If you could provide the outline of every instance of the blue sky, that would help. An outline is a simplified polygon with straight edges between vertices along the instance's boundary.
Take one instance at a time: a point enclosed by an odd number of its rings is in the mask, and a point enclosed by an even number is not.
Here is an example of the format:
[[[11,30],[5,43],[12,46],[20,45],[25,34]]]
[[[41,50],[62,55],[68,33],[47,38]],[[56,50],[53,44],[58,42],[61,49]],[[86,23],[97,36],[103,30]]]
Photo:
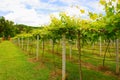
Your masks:
[[[16,23],[20,24],[24,24],[34,26],[38,26],[46,24],[49,24],[50,22],[50,16],[51,14],[57,17],[59,17],[59,12],[64,11],[62,12],[66,12],[69,16],[76,16],[76,17],[80,16],[86,18],[87,18],[88,12],[88,11],[92,11],[98,13],[103,13],[103,7],[99,5],[99,0],[0,0],[0,16],[4,16],[6,19],[14,21]],[[84,9],[85,10],[85,14],[80,14],[80,12],[78,8],[75,7],[78,6],[79,6],[80,9]]]

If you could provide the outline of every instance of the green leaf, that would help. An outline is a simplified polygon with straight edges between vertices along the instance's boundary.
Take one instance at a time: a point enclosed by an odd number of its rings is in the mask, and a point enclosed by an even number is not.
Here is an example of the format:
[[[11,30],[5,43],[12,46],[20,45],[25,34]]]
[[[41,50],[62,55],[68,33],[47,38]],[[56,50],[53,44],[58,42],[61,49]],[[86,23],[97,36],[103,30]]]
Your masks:
[[[86,11],[81,9],[80,11],[82,14],[86,13],[84,12]]]
[[[105,0],[101,0],[98,2],[102,5],[105,5],[106,3],[106,1]]]

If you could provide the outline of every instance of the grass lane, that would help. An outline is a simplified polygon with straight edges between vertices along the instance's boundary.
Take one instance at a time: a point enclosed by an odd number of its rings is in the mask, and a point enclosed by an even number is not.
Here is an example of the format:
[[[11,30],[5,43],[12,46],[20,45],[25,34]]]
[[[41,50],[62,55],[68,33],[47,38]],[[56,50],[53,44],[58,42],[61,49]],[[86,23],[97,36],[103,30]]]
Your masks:
[[[9,41],[5,41],[1,43],[0,44],[0,80],[61,80],[61,62],[61,56],[55,55],[55,59],[57,74],[58,72],[57,76],[55,76],[52,74],[54,70],[53,61],[53,55],[46,51],[44,57],[44,64],[39,64],[41,63],[40,59],[38,62],[31,62],[28,60],[28,56],[25,55],[20,49],[10,42]],[[116,77],[104,75],[103,73],[97,71],[87,69],[83,67],[82,69],[83,71],[83,80],[119,80]],[[68,60],[67,61],[66,65],[67,79],[70,80],[79,80],[79,73],[78,68],[79,66],[74,63],[73,63]],[[42,53],[41,49],[40,52],[41,53]],[[41,55],[40,53],[39,55]],[[41,60],[41,57],[40,58]]]
[[[49,75],[49,71],[50,72],[48,68],[44,67],[40,68],[41,67],[37,68],[35,68],[41,64],[37,63],[33,63],[29,62],[27,58],[23,52],[13,44],[12,43],[8,41],[3,41],[5,42],[0,43],[0,80],[48,80]]]

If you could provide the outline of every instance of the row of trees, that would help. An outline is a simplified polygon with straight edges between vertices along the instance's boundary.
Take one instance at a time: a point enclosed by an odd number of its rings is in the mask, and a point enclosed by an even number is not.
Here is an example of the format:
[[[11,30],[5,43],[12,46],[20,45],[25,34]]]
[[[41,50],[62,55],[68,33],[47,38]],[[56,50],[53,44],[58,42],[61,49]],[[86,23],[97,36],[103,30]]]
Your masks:
[[[71,43],[75,40],[77,40],[78,47],[79,61],[79,62],[80,80],[82,80],[82,76],[81,61],[81,48],[84,44],[86,42],[92,42],[92,43],[100,39],[106,40],[108,42],[108,46],[109,46],[110,40],[116,40],[116,72],[118,75],[119,71],[119,56],[118,52],[119,48],[118,44],[118,40],[120,37],[120,1],[114,0],[107,1],[103,0],[100,0],[101,5],[103,5],[105,10],[105,15],[98,14],[90,12],[89,13],[90,18],[89,20],[83,19],[79,17],[80,18],[72,17],[68,16],[66,13],[62,12],[60,14],[60,19],[57,18],[53,16],[51,16],[51,23],[48,25],[42,27],[45,27],[40,29],[32,32],[32,38],[33,37],[37,39],[37,44],[38,44],[40,39],[43,41],[43,46],[45,40],[52,40],[53,44],[53,53],[54,51],[54,45],[56,41],[62,40],[62,80],[65,80],[66,78],[66,41],[68,41]],[[105,61],[106,53],[105,51],[103,62],[103,66],[105,65]],[[38,59],[38,54],[39,50],[37,48],[36,53],[36,59]],[[31,35],[27,34],[25,34],[28,38],[31,37]],[[20,36],[20,35],[17,37],[27,37],[23,35]],[[84,10],[80,10],[82,14],[83,12],[84,14]],[[39,46],[37,45],[37,46],[38,48]],[[107,47],[106,50],[107,52]]]
[[[14,24],[14,22],[9,20],[6,20],[2,15],[0,18],[0,37],[4,37],[4,39],[9,39],[7,38],[12,37],[16,36],[16,35],[21,33],[24,32],[28,33],[29,32],[33,29],[35,29],[35,27],[33,27],[21,24]]]
[[[13,25],[15,24],[11,21],[7,20],[6,21],[4,17],[0,17],[0,36],[6,37],[4,36],[8,37],[9,36],[14,36],[15,34],[14,28],[15,29]]]

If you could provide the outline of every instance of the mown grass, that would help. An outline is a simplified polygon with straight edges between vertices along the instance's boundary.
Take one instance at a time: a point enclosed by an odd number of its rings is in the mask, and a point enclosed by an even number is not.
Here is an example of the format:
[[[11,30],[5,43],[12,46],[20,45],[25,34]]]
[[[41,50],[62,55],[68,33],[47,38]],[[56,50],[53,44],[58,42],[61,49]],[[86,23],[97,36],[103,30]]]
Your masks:
[[[117,78],[115,77],[106,75],[101,72],[96,71],[94,70],[90,70],[84,67],[82,68],[83,74],[83,80],[117,80]],[[72,62],[68,60],[67,61],[66,66],[67,76],[67,80],[79,80],[79,65]],[[53,58],[49,58],[53,55],[51,54],[47,52],[47,54],[46,52],[44,58],[47,60],[44,64],[50,69],[54,71],[55,70],[53,64],[51,60]],[[57,70],[58,69],[62,69],[61,66],[62,62],[61,64],[61,57],[56,55],[55,56],[55,61]],[[58,76],[55,80],[61,80],[61,76],[62,75]]]
[[[17,47],[10,42],[9,41],[5,41],[1,43],[0,44],[0,80],[48,80],[50,70],[49,69],[45,67],[37,69],[34,68],[40,64],[37,63],[33,63],[29,62],[27,58],[23,52]]]
[[[45,67],[49,70],[49,72],[48,74],[50,75],[49,78],[45,79],[39,79],[42,80],[61,80],[61,74],[62,76],[61,72],[62,68],[61,51],[61,46],[59,46],[58,51],[58,53],[55,53],[55,66],[57,67],[54,67],[53,60],[53,54],[51,50],[51,46],[47,43],[45,47],[45,52],[43,57],[42,54],[42,48],[40,43],[39,56],[39,61],[34,63],[38,65],[41,63],[41,61],[43,61],[42,63],[46,66]],[[75,61],[74,63],[74,60],[78,60],[78,56],[77,51],[76,49],[73,49],[72,55],[72,59],[73,61],[72,61],[68,59],[67,58],[66,68],[67,76],[67,80],[79,80],[79,66]],[[117,77],[110,75],[103,74],[105,73],[103,72],[89,69],[85,67],[82,67],[83,75],[83,80],[119,80]],[[102,64],[102,55],[101,57],[88,52],[89,51],[82,51],[85,52],[81,54],[85,56],[82,56],[82,60],[85,62],[87,62],[95,66],[103,65]],[[106,60],[106,65],[109,66],[111,66],[110,70],[111,68],[114,72],[115,70],[115,64],[111,63],[107,61]],[[36,53],[35,50],[36,52],[35,48],[36,48],[34,44],[33,49],[33,53],[30,55],[29,56],[29,57],[33,57],[34,58]],[[69,56],[69,48],[67,48],[67,56]],[[91,58],[87,58],[89,57],[92,57],[97,59],[101,59],[100,60],[96,60]],[[57,73],[55,74],[57,75],[53,74],[52,73],[56,70]],[[57,52],[57,47],[55,47],[55,52]],[[108,56],[107,59],[110,59]],[[47,77],[45,76],[43,75],[43,77]],[[42,73],[44,74],[47,72]],[[26,47],[26,45],[23,46]],[[35,45],[35,42],[33,42],[34,43]],[[88,57],[86,57],[87,55]],[[41,60],[42,58],[43,60]],[[40,75],[39,77],[41,77]],[[109,64],[111,65],[108,65]]]

